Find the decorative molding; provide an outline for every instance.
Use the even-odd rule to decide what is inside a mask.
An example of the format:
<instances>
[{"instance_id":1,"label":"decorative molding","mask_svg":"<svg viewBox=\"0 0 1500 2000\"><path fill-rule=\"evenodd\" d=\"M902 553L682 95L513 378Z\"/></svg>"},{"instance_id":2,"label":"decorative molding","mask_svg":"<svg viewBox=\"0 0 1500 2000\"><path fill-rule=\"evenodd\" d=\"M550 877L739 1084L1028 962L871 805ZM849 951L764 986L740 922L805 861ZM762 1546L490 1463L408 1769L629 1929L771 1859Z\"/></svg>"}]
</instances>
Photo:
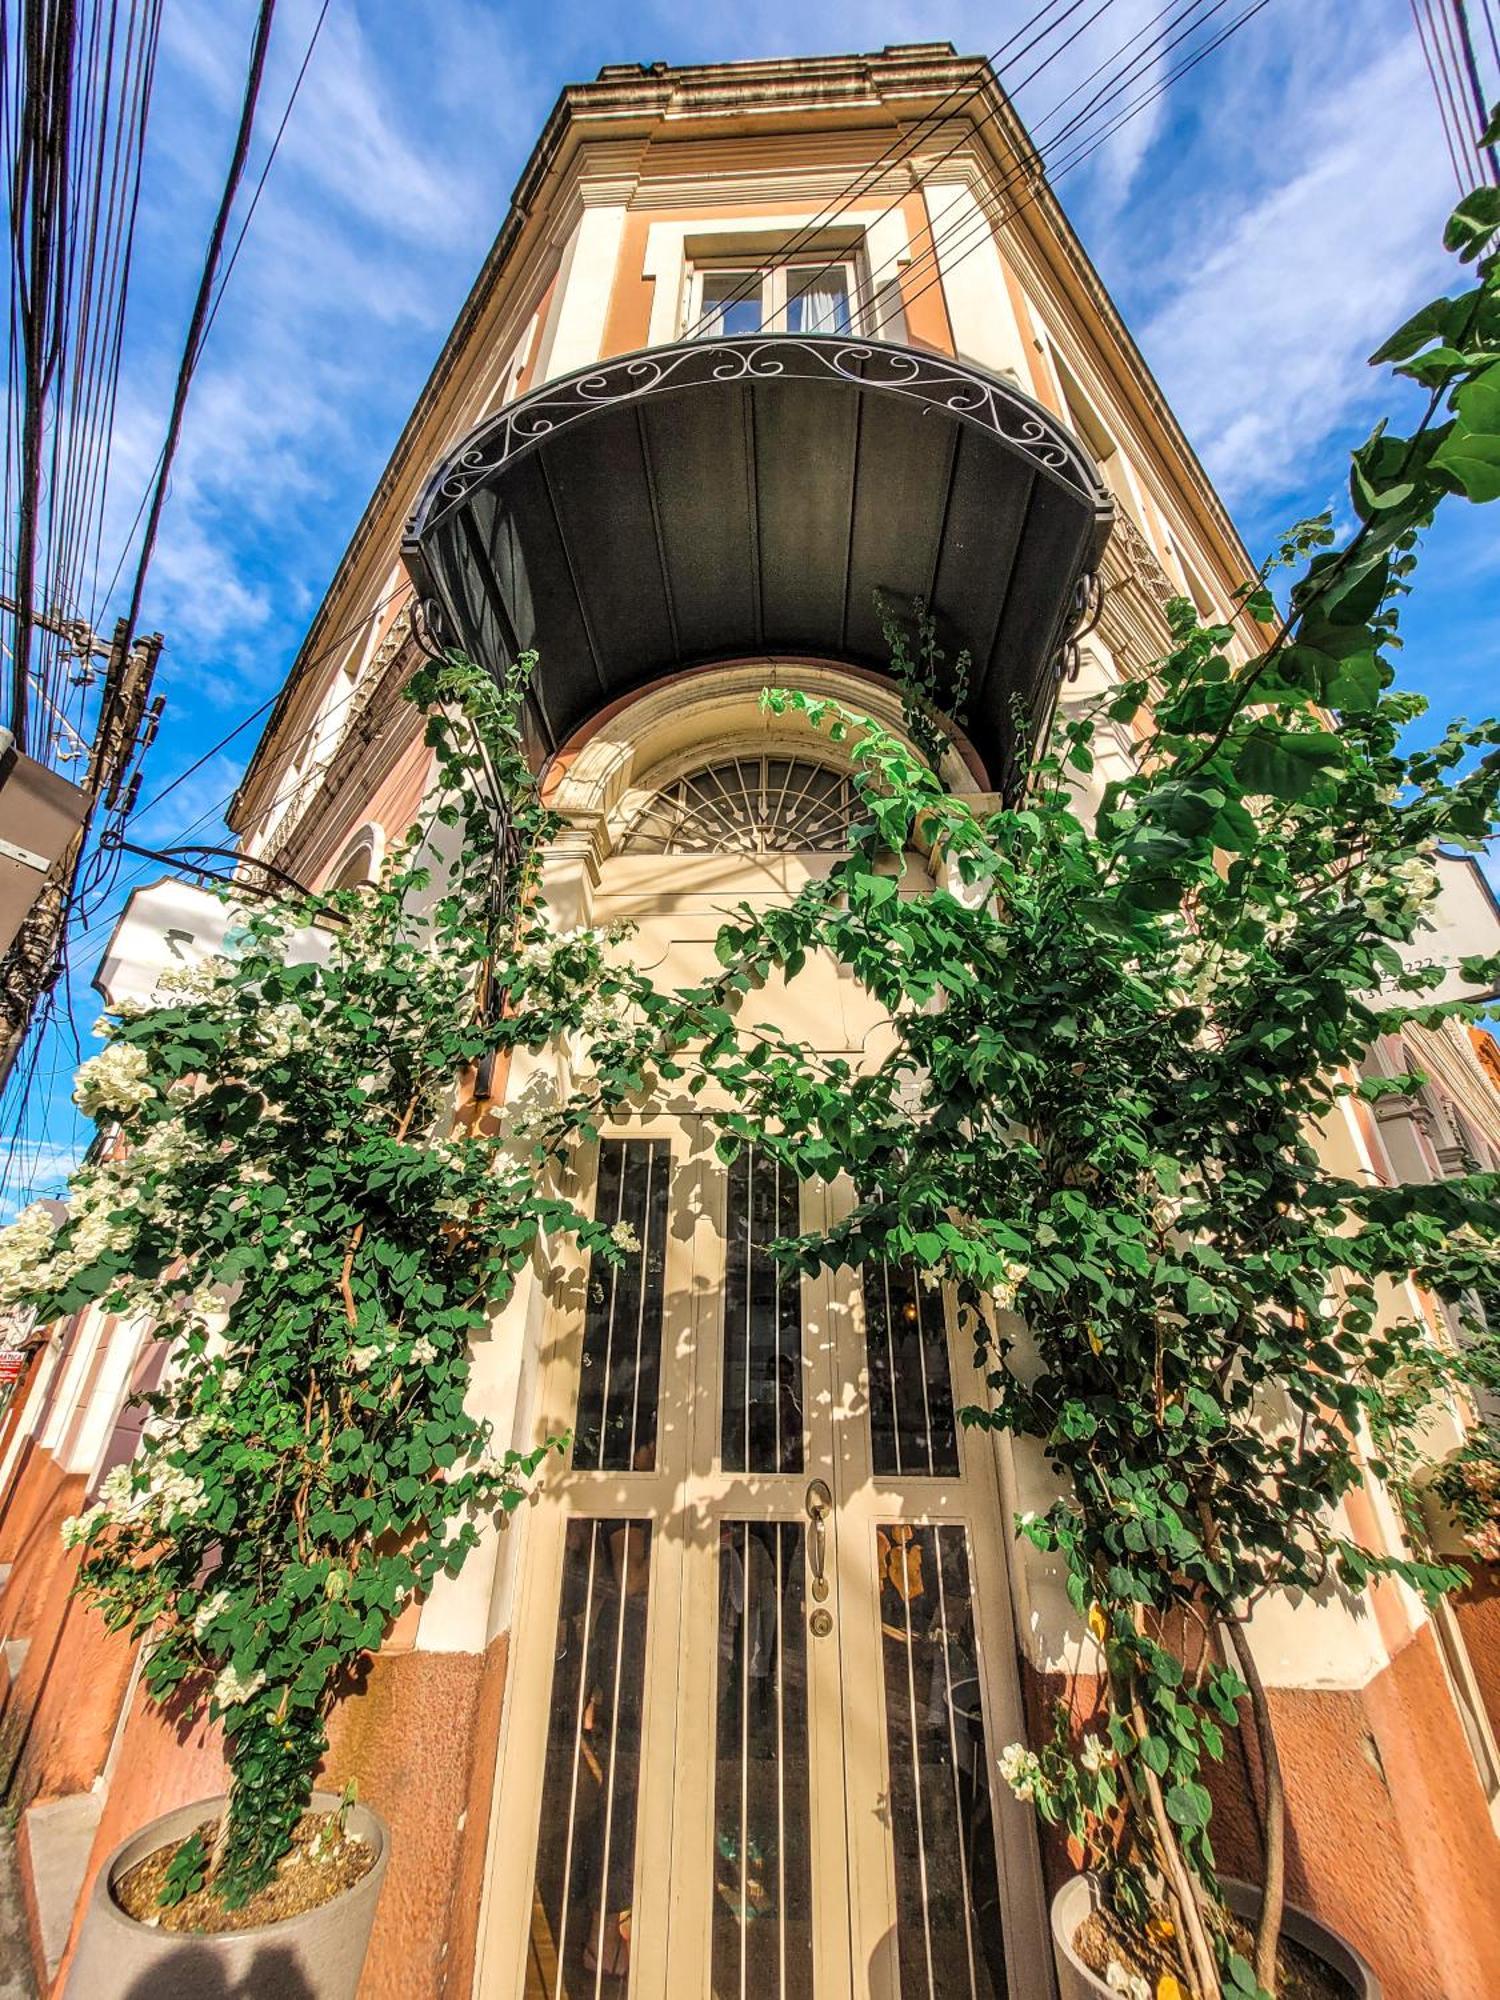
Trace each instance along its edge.
<instances>
[{"instance_id":1,"label":"decorative molding","mask_svg":"<svg viewBox=\"0 0 1500 2000\"><path fill-rule=\"evenodd\" d=\"M1122 509L1117 509L1112 533L1101 562L1102 604L1099 622L1100 635L1120 664L1125 679L1144 675L1171 646L1171 634L1165 611L1170 599L1183 595L1171 582L1137 525Z\"/></svg>"},{"instance_id":2,"label":"decorative molding","mask_svg":"<svg viewBox=\"0 0 1500 2000\"><path fill-rule=\"evenodd\" d=\"M291 859L305 860L306 848L299 846L298 836L326 819L336 801L345 793L363 760L363 753L384 731L421 653L414 604L404 603L349 700L345 719L326 764L273 828L264 848L254 858L275 863L296 875Z\"/></svg>"}]
</instances>

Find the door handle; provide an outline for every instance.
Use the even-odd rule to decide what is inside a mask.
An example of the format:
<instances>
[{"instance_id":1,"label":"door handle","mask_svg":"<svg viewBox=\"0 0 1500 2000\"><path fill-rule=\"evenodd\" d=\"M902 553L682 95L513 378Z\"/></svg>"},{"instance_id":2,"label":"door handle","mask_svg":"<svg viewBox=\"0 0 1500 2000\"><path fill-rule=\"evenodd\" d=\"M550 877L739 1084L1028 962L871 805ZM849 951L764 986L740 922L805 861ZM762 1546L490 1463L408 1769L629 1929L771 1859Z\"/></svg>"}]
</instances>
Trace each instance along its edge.
<instances>
[{"instance_id":1,"label":"door handle","mask_svg":"<svg viewBox=\"0 0 1500 2000\"><path fill-rule=\"evenodd\" d=\"M811 1522L810 1561L812 1575L811 1596L820 1603L828 1597L829 1589L826 1573L827 1520L832 1508L832 1496L828 1486L822 1479L815 1479L808 1486L805 1498L806 1511Z\"/></svg>"}]
</instances>

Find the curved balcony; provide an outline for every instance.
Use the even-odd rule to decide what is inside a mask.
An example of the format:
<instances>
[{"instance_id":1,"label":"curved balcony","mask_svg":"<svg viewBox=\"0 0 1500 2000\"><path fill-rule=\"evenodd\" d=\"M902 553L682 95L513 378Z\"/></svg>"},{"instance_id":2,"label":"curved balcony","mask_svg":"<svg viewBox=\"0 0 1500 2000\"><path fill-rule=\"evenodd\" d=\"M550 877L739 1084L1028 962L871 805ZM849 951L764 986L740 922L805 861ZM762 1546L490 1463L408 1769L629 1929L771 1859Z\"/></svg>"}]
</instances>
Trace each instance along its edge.
<instances>
[{"instance_id":1,"label":"curved balcony","mask_svg":"<svg viewBox=\"0 0 1500 2000\"><path fill-rule=\"evenodd\" d=\"M478 425L432 472L408 528L403 552L435 636L495 670L527 647L540 653L531 717L540 751L553 750L603 705L673 670L733 657L814 655L885 671L890 664L877 599L900 610L924 600L951 661L964 648L972 659L967 728L998 789L1012 788L1022 765L1016 718L1040 726L1112 526L1111 497L1086 452L1050 413L1005 381L963 361L886 343L827 336L772 335L696 340L619 358L536 389Z\"/></svg>"}]
</instances>

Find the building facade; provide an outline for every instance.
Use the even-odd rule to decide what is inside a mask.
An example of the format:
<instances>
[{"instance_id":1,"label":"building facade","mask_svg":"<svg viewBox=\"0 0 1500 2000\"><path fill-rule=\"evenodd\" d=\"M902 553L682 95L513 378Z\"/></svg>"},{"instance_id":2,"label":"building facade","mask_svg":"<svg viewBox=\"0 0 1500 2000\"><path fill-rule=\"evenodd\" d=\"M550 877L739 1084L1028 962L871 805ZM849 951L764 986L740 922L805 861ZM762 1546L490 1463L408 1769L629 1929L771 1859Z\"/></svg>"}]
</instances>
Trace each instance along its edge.
<instances>
[{"instance_id":1,"label":"building facade","mask_svg":"<svg viewBox=\"0 0 1500 2000\"><path fill-rule=\"evenodd\" d=\"M995 77L940 44L864 56L687 68L619 66L564 92L522 176L505 223L330 586L230 813L244 853L315 887L366 882L418 814L431 777L418 714L398 697L424 644L457 643L488 667L539 651L527 729L562 829L542 884L559 926L629 920L636 961L670 984L704 970L723 908L788 898L844 844L850 784L835 745L758 704L771 683L838 697L901 731L885 627L929 615L948 662L969 658L965 719L944 773L965 794L1013 796L1049 714L1143 670L1166 645L1165 603L1182 594L1259 644L1233 597L1250 559L1043 177ZM475 1356L474 1395L504 1443L573 1436L531 1504L401 1622L336 1715L331 1766L387 1814L395 1846L363 1990L373 1995L1044 1996L1052 1990L1047 1897L1067 1865L993 1773L1003 1744L1047 1733L1054 1700L1089 1705L1091 1645L1049 1564L1013 1533L1015 1513L1051 1500L1047 1468L954 1417L986 1394L967 1342L931 1295L895 1280L781 1279L759 1245L824 1220L839 1193L786 1184L752 1155L725 1169L693 1109L663 1098L579 1160L580 1189L644 1245L619 1285L578 1268L536 1268ZM1366 1594L1268 1606L1253 1629L1289 1767L1292 1894L1360 1944L1394 2000L1500 1992L1500 1622L1483 1587L1438 1615L1394 1582ZM176 1729L137 1698L135 1660L75 1603L57 1530L140 1433L129 1399L161 1361L141 1327L89 1312L41 1348L1 1442L5 1754L39 1970L63 1977L81 1894L109 1848L159 1810L215 1791L222 1770L211 1732ZM1500 1094L1487 1052L1460 1037L1429 1037L1437 1103L1349 1107L1323 1142L1352 1173L1395 1179L1500 1156ZM763 1017L851 1059L879 1046L878 1010L831 967L755 996ZM193 893L168 884L137 898L105 970L116 991L164 932L213 948ZM1218 1777L1221 1857L1231 1868L1257 1804L1235 1745ZM1393 1546L1401 1526L1378 1489L1349 1504L1357 1534ZM497 1084L511 1103L555 1083L539 1058ZM1469 952L1495 914L1484 895L1455 911ZM1105 740L1095 782L1131 769L1132 738Z\"/></svg>"}]
</instances>

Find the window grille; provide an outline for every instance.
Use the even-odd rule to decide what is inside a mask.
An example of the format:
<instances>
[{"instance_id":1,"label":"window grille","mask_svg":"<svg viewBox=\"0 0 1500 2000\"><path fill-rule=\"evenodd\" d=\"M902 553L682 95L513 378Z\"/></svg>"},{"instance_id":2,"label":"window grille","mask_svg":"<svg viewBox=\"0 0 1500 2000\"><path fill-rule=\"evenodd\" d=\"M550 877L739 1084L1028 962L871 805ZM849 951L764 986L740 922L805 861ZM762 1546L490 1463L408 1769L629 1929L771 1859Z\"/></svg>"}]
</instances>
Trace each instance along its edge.
<instances>
[{"instance_id":1,"label":"window grille","mask_svg":"<svg viewBox=\"0 0 1500 2000\"><path fill-rule=\"evenodd\" d=\"M621 852L643 854L763 853L793 851L839 852L847 847L854 791L847 775L801 759L766 757L731 759L683 777L665 786L640 812L619 844Z\"/></svg>"}]
</instances>

